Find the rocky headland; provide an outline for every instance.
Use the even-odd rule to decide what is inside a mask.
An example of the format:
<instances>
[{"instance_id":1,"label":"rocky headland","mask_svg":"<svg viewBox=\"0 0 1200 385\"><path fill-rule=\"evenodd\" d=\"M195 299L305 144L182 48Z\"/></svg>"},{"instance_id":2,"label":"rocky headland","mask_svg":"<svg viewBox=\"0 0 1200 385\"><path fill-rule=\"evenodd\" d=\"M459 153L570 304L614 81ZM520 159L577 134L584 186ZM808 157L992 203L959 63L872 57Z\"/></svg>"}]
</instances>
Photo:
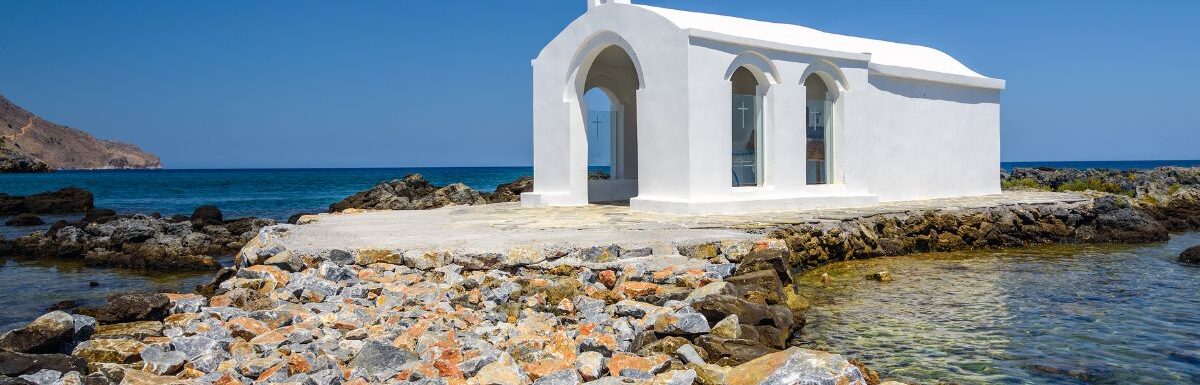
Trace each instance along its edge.
<instances>
[{"instance_id":1,"label":"rocky headland","mask_svg":"<svg viewBox=\"0 0 1200 385\"><path fill-rule=\"evenodd\" d=\"M124 169L161 168L159 157L144 151L132 144L98 139L80 130L47 121L13 103L0 95L0 173L13 172L46 172L56 169Z\"/></svg>"}]
</instances>

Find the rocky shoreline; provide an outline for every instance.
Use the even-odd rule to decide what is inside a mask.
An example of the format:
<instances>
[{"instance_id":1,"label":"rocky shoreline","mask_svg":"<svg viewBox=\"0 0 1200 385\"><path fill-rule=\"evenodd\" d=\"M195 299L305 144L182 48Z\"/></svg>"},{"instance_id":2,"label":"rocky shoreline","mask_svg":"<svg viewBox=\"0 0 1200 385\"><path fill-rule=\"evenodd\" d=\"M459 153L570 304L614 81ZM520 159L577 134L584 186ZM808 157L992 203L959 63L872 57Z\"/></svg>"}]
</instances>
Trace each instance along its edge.
<instances>
[{"instance_id":1,"label":"rocky shoreline","mask_svg":"<svg viewBox=\"0 0 1200 385\"><path fill-rule=\"evenodd\" d=\"M1169 232L1200 229L1200 169L1165 168L1141 172L1113 172L1019 169L1004 177L1005 187L1084 192L1080 201L890 213L833 222L794 224L765 230L762 240L679 245L675 257L602 246L554 256L490 255L401 255L389 250L329 250L297 254L275 242L289 227L268 225L240 249L234 267L224 269L197 294L149 294L138 297L114 297L106 307L46 315L26 327L0 336L0 384L108 384L393 383L462 384L735 384L796 383L881 384L880 377L863 364L838 355L793 347L803 330L807 300L795 294L794 272L835 261L923 252L1023 246L1046 243L1148 242L1165 240ZM435 187L412 175L404 180L385 183L330 207L335 211L366 209L415 209L515 199L532 180L487 195L453 186Z\"/></svg>"}]
</instances>

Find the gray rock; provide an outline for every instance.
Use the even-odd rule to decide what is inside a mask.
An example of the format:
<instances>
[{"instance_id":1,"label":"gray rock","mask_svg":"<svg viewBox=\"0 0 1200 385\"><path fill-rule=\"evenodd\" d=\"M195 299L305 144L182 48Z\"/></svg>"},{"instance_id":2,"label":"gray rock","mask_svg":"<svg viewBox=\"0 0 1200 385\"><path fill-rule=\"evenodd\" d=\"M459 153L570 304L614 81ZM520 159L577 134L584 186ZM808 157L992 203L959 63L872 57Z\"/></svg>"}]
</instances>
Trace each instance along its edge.
<instances>
[{"instance_id":1,"label":"gray rock","mask_svg":"<svg viewBox=\"0 0 1200 385\"><path fill-rule=\"evenodd\" d=\"M209 352L223 349L223 345L215 339L199 336L194 336L190 337L181 337L172 339L171 344L172 350L182 352L187 360L191 360L204 354Z\"/></svg>"},{"instance_id":2,"label":"gray rock","mask_svg":"<svg viewBox=\"0 0 1200 385\"><path fill-rule=\"evenodd\" d=\"M144 363L144 370L157 375L172 375L179 371L183 366L186 360L185 353L180 351L167 351L161 345L147 345L141 352L141 356Z\"/></svg>"},{"instance_id":3,"label":"gray rock","mask_svg":"<svg viewBox=\"0 0 1200 385\"><path fill-rule=\"evenodd\" d=\"M535 385L578 385L582 383L582 379L578 373L574 370L562 370L540 378L532 383Z\"/></svg>"},{"instance_id":4,"label":"gray rock","mask_svg":"<svg viewBox=\"0 0 1200 385\"><path fill-rule=\"evenodd\" d=\"M420 359L419 357L407 350L397 348L385 342L371 340L366 342L362 348L350 363L349 367L363 369L377 380L381 381L397 374L400 366Z\"/></svg>"},{"instance_id":5,"label":"gray rock","mask_svg":"<svg viewBox=\"0 0 1200 385\"><path fill-rule=\"evenodd\" d=\"M51 385L62 377L62 373L54 370L43 369L32 374L21 375L19 378L40 385Z\"/></svg>"},{"instance_id":6,"label":"gray rock","mask_svg":"<svg viewBox=\"0 0 1200 385\"><path fill-rule=\"evenodd\" d=\"M760 357L749 363L734 367L729 373L729 378L760 379L753 384L800 385L816 384L867 385L867 383L861 371L841 356L836 354L793 347L789 349Z\"/></svg>"},{"instance_id":7,"label":"gray rock","mask_svg":"<svg viewBox=\"0 0 1200 385\"><path fill-rule=\"evenodd\" d=\"M708 333L710 329L707 319L703 315L690 308L686 307L677 312L656 318L655 326L655 331L662 334L673 335L690 335Z\"/></svg>"},{"instance_id":8,"label":"gray rock","mask_svg":"<svg viewBox=\"0 0 1200 385\"><path fill-rule=\"evenodd\" d=\"M694 346L690 344L686 344L679 347L676 351L676 355L686 364L705 364L704 360Z\"/></svg>"},{"instance_id":9,"label":"gray rock","mask_svg":"<svg viewBox=\"0 0 1200 385\"><path fill-rule=\"evenodd\" d=\"M697 376L696 370L691 369L685 370L674 370L656 376L653 382L656 385L691 385Z\"/></svg>"}]
</instances>

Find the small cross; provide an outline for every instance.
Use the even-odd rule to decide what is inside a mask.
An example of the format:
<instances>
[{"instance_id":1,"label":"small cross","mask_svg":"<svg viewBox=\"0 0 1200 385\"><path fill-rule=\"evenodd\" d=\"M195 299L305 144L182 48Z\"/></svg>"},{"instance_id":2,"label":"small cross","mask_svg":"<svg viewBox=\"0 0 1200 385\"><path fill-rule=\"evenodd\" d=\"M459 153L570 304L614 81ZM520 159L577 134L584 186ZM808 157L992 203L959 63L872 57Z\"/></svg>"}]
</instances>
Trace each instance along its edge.
<instances>
[{"instance_id":1,"label":"small cross","mask_svg":"<svg viewBox=\"0 0 1200 385\"><path fill-rule=\"evenodd\" d=\"M746 128L746 114L749 109L745 104L745 100L741 102L741 107L737 108L741 112L742 116L742 128Z\"/></svg>"},{"instance_id":2,"label":"small cross","mask_svg":"<svg viewBox=\"0 0 1200 385\"><path fill-rule=\"evenodd\" d=\"M595 128L594 128L593 132L598 138L598 133L600 124L604 122L600 120L598 114L593 122L595 124Z\"/></svg>"}]
</instances>

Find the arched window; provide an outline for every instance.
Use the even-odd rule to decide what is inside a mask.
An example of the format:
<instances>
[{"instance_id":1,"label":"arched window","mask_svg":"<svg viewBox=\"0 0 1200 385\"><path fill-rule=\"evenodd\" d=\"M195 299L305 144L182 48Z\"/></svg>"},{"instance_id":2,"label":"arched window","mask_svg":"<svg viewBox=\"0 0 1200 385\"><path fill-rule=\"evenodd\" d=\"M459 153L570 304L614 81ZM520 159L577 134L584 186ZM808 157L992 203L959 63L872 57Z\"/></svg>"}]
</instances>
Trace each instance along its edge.
<instances>
[{"instance_id":1,"label":"arched window","mask_svg":"<svg viewBox=\"0 0 1200 385\"><path fill-rule=\"evenodd\" d=\"M758 90L759 82L753 73L745 67L739 67L731 76L732 88L732 183L733 187L750 186L758 186L762 184L763 146L762 98Z\"/></svg>"},{"instance_id":2,"label":"arched window","mask_svg":"<svg viewBox=\"0 0 1200 385\"><path fill-rule=\"evenodd\" d=\"M812 74L806 79L804 84L807 92L806 113L807 117L806 166L807 184L812 185L828 184L831 180L830 176L832 168L832 141L830 135L833 123L831 118L833 105L828 86L822 78L816 74Z\"/></svg>"}]
</instances>

